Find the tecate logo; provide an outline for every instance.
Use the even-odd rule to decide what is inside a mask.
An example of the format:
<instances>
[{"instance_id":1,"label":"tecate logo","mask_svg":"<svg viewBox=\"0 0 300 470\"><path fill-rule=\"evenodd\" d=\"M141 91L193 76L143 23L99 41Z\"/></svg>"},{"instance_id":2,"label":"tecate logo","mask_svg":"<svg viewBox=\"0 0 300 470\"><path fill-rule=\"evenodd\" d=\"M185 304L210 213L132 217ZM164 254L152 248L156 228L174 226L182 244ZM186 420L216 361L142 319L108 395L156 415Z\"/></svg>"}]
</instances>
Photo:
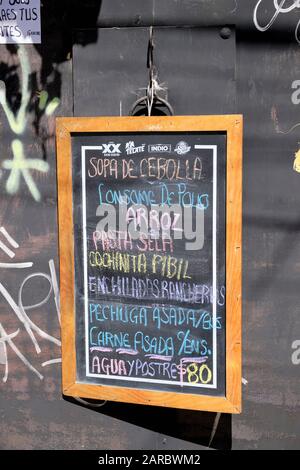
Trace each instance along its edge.
<instances>
[{"instance_id":1,"label":"tecate logo","mask_svg":"<svg viewBox=\"0 0 300 470\"><path fill-rule=\"evenodd\" d=\"M126 143L125 148L127 155L133 154L140 153L144 152L145 146L145 144L143 144L139 146L135 146L135 145L134 141L130 141Z\"/></svg>"},{"instance_id":2,"label":"tecate logo","mask_svg":"<svg viewBox=\"0 0 300 470\"><path fill-rule=\"evenodd\" d=\"M171 151L171 145L169 144L153 144L148 146L148 152L151 153L170 153Z\"/></svg>"},{"instance_id":3,"label":"tecate logo","mask_svg":"<svg viewBox=\"0 0 300 470\"><path fill-rule=\"evenodd\" d=\"M113 142L109 142L108 144L104 144L100 146L102 150L102 152L104 156L118 156L121 152L120 148L121 144L120 143L116 144Z\"/></svg>"},{"instance_id":4,"label":"tecate logo","mask_svg":"<svg viewBox=\"0 0 300 470\"><path fill-rule=\"evenodd\" d=\"M182 141L180 141L176 146L175 150L174 151L179 155L183 155L189 152L191 148L186 142Z\"/></svg>"}]
</instances>

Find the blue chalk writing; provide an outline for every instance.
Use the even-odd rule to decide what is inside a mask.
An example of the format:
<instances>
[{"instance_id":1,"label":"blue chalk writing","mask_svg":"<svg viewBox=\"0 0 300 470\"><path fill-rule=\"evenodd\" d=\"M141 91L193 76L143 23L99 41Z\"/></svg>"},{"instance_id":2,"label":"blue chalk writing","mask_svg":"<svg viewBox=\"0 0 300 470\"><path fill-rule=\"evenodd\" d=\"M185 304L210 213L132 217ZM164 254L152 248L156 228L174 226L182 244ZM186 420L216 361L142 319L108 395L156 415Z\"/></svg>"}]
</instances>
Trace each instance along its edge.
<instances>
[{"instance_id":1,"label":"blue chalk writing","mask_svg":"<svg viewBox=\"0 0 300 470\"><path fill-rule=\"evenodd\" d=\"M196 353L202 356L206 356L211 354L207 347L207 341L203 339L194 339L191 334L190 330L185 331L181 331L177 333L177 337L180 342L181 340L181 345L178 352L178 355L188 355Z\"/></svg>"}]
</instances>

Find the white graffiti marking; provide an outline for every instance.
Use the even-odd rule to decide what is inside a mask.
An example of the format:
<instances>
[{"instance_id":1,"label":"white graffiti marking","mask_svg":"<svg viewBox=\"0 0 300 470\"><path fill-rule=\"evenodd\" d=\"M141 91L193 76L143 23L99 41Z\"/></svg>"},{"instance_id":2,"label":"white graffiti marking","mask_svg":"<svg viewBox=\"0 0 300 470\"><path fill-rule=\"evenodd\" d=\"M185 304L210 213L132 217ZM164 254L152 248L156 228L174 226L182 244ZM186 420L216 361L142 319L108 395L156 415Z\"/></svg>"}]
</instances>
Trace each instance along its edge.
<instances>
[{"instance_id":1,"label":"white graffiti marking","mask_svg":"<svg viewBox=\"0 0 300 470\"><path fill-rule=\"evenodd\" d=\"M1 341L5 346L5 352L6 350L6 342L21 360L24 364L42 380L43 379L43 375L38 372L25 357L17 347L12 340L12 336L16 336L18 334L19 330L16 332L10 335L6 332L1 323L0 324L0 337ZM8 368L7 351L6 353L6 354L5 374L3 378L3 382L6 382L8 377Z\"/></svg>"},{"instance_id":2,"label":"white graffiti marking","mask_svg":"<svg viewBox=\"0 0 300 470\"><path fill-rule=\"evenodd\" d=\"M60 306L58 285L54 261L50 259L49 264L50 275L46 273L38 272L27 275L20 284L17 301L12 296L2 282L0 282L0 294L4 299L21 324L21 327L12 333L7 332L2 322L0 325L0 364L5 366L3 382L7 382L9 370L9 366L7 350L8 345L27 367L42 380L43 376L22 353L16 345L14 341L16 337L20 334L22 330L26 332L31 340L37 354L41 354L41 349L37 336L60 347L62 342L42 329L29 317L28 312L41 307L47 303L52 295L53 296L58 320L60 324L59 304ZM29 305L24 305L23 298L23 294L27 284L32 279L44 280L49 284L48 291L43 299ZM0 268L29 268L33 266L33 262L27 262L23 263L0 263ZM19 246L2 226L0 233L5 234L6 239L10 241L11 245L15 248ZM42 367L61 362L60 358L55 359L51 359L42 363Z\"/></svg>"},{"instance_id":3,"label":"white graffiti marking","mask_svg":"<svg viewBox=\"0 0 300 470\"><path fill-rule=\"evenodd\" d=\"M300 365L300 340L294 340L292 344L292 348L294 351L291 358L293 364L296 365Z\"/></svg>"},{"instance_id":4,"label":"white graffiti marking","mask_svg":"<svg viewBox=\"0 0 300 470\"><path fill-rule=\"evenodd\" d=\"M60 358L56 358L58 359L54 359L44 362L43 364L42 362L42 367L44 367L52 364L61 363L62 361L62 359Z\"/></svg>"},{"instance_id":5,"label":"white graffiti marking","mask_svg":"<svg viewBox=\"0 0 300 470\"><path fill-rule=\"evenodd\" d=\"M43 330L30 319L27 313L27 311L38 308L47 303L52 293L54 294L54 298L59 298L59 294L56 290L55 283L52 282L52 277L46 274L38 272L27 276L23 281L19 290L18 297L18 305L14 300L6 288L0 282L0 292L3 296L23 326L30 338L35 348L37 354L40 354L41 348L38 341L35 336L36 333L41 338L57 345L57 346L61 346L60 340L52 336ZM22 298L23 290L27 282L33 278L46 279L49 283L49 290L45 298L36 304L24 306ZM5 346L7 342L14 351L28 368L37 374L40 379L44 378L31 364L13 343L11 334L7 334L2 324L0 328L1 338L1 343ZM4 356L6 369L4 378L7 380L8 370L8 363L6 349L4 346ZM51 360L43 363L42 366L44 366L55 362L59 362L59 360ZM19 330L13 334L13 337L17 336ZM50 260L49 264L54 262Z\"/></svg>"},{"instance_id":6,"label":"white graffiti marking","mask_svg":"<svg viewBox=\"0 0 300 470\"><path fill-rule=\"evenodd\" d=\"M273 0L274 8L274 13L269 22L264 26L261 25L259 19L259 12L261 11L264 0L258 0L253 13L253 19L255 26L259 31L264 32L271 28L274 23L280 14L286 14L296 9L300 8L300 0ZM300 44L300 19L296 25L295 34L296 41Z\"/></svg>"},{"instance_id":7,"label":"white graffiti marking","mask_svg":"<svg viewBox=\"0 0 300 470\"><path fill-rule=\"evenodd\" d=\"M13 238L6 230L4 227L0 227L0 231L4 236L13 248L18 249L19 247L19 245Z\"/></svg>"},{"instance_id":8,"label":"white graffiti marking","mask_svg":"<svg viewBox=\"0 0 300 470\"><path fill-rule=\"evenodd\" d=\"M30 171L37 171L46 174L49 170L49 163L39 158L30 159L26 157L23 142L18 138L14 138L11 145L13 157L11 160L4 160L2 164L3 169L9 171L9 176L6 182L6 189L9 194L16 194L19 190L22 176L33 198L37 202L41 200L41 195ZM18 56L20 64L21 74L21 103L18 111L15 116L7 100L6 93L6 84L0 79L0 102L11 130L18 137L24 133L31 117L32 112L29 112L29 106L31 97L30 82L29 78L31 73L30 64L26 50L23 45L18 45ZM48 94L45 90L39 93L40 98L39 105L39 109L48 117L53 115L60 103L60 99L56 97L48 103ZM4 249L0 244L0 249Z\"/></svg>"},{"instance_id":9,"label":"white graffiti marking","mask_svg":"<svg viewBox=\"0 0 300 470\"><path fill-rule=\"evenodd\" d=\"M33 263L31 262L25 262L23 263L0 263L0 268L9 268L20 269L29 268L33 266Z\"/></svg>"},{"instance_id":10,"label":"white graffiti marking","mask_svg":"<svg viewBox=\"0 0 300 470\"><path fill-rule=\"evenodd\" d=\"M297 123L287 130L283 130L281 129L277 115L277 111L275 106L273 106L271 110L271 118L274 124L275 129L278 134L288 135L296 129L300 127L300 122ZM293 170L299 173L300 173L300 150L296 151L294 155Z\"/></svg>"},{"instance_id":11,"label":"white graffiti marking","mask_svg":"<svg viewBox=\"0 0 300 470\"><path fill-rule=\"evenodd\" d=\"M0 233L5 237L7 242L14 248L16 249L20 247L19 246L17 242L11 237L4 227L0 227ZM6 253L10 258L14 258L15 257L15 253L0 240L0 249Z\"/></svg>"},{"instance_id":12,"label":"white graffiti marking","mask_svg":"<svg viewBox=\"0 0 300 470\"><path fill-rule=\"evenodd\" d=\"M14 258L15 254L13 251L8 248L5 244L0 241L0 249L6 253L10 258Z\"/></svg>"},{"instance_id":13,"label":"white graffiti marking","mask_svg":"<svg viewBox=\"0 0 300 470\"><path fill-rule=\"evenodd\" d=\"M41 197L40 193L29 170L34 170L46 173L49 169L49 164L41 159L26 159L23 144L19 139L15 139L12 143L11 148L14 156L13 160L4 160L2 167L5 169L10 170L10 175L7 181L6 186L7 192L10 194L14 194L19 190L21 175L22 175L33 197L36 201L40 201Z\"/></svg>"}]
</instances>

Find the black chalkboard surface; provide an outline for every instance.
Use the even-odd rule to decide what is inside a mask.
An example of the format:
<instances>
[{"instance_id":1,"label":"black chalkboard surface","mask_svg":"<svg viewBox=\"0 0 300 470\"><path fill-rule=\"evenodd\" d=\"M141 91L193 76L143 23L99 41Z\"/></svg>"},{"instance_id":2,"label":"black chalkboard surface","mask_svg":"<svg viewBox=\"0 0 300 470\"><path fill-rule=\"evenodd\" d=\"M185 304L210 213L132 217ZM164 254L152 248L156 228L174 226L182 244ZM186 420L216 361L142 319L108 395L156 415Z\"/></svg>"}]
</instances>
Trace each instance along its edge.
<instances>
[{"instance_id":1,"label":"black chalkboard surface","mask_svg":"<svg viewBox=\"0 0 300 470\"><path fill-rule=\"evenodd\" d=\"M212 397L226 399L227 358L226 351L227 316L226 253L227 162L228 134L225 130L168 130L162 131L133 130L86 132L77 127L77 132L70 133L72 194L74 299L74 333L75 379L77 386L131 389L148 392L172 393L177 395Z\"/></svg>"},{"instance_id":2,"label":"black chalkboard surface","mask_svg":"<svg viewBox=\"0 0 300 470\"><path fill-rule=\"evenodd\" d=\"M77 135L72 139L73 155L73 187L75 234L76 324L77 378L82 382L121 384L126 386L207 394L211 393L224 395L225 377L225 229L226 135L167 133L163 135L144 134L94 135ZM110 210L120 224L119 217L124 212L126 222L135 230L140 229L140 236L135 238L119 226L99 225ZM195 227L181 227L179 216L190 218ZM189 238L197 230L194 241Z\"/></svg>"}]
</instances>

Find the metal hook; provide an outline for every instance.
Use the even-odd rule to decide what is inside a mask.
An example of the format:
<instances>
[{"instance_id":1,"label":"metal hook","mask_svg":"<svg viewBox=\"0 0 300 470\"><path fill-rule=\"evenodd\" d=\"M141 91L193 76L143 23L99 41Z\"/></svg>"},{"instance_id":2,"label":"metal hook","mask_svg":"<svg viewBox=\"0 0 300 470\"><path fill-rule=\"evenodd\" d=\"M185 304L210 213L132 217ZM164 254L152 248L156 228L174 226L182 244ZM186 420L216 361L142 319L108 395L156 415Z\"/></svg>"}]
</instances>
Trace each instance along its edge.
<instances>
[{"instance_id":1,"label":"metal hook","mask_svg":"<svg viewBox=\"0 0 300 470\"><path fill-rule=\"evenodd\" d=\"M158 78L156 69L154 65L154 53L153 28L151 25L149 33L149 37L147 53L147 67L149 70L149 82L147 88L146 95L136 100L131 109L130 115L133 115L137 107L145 105L147 108L148 116L151 116L153 107L153 105L158 106L163 106L167 108L171 116L174 114L174 110L168 101L158 95L157 90L159 87L158 82Z\"/></svg>"},{"instance_id":2,"label":"metal hook","mask_svg":"<svg viewBox=\"0 0 300 470\"><path fill-rule=\"evenodd\" d=\"M167 108L169 112L170 115L174 115L174 111L170 103L166 100L162 98L155 98L154 101L155 106L162 106ZM136 100L132 107L130 114L130 115L134 115L136 108L140 106L141 107L145 105L145 102L147 98L146 96L143 97ZM149 109L148 111L148 115L150 116L152 114L149 114Z\"/></svg>"},{"instance_id":3,"label":"metal hook","mask_svg":"<svg viewBox=\"0 0 300 470\"><path fill-rule=\"evenodd\" d=\"M151 26L150 28L148 45L147 58L147 68L151 70L153 63L153 51L154 47L153 38L153 27Z\"/></svg>"}]
</instances>

